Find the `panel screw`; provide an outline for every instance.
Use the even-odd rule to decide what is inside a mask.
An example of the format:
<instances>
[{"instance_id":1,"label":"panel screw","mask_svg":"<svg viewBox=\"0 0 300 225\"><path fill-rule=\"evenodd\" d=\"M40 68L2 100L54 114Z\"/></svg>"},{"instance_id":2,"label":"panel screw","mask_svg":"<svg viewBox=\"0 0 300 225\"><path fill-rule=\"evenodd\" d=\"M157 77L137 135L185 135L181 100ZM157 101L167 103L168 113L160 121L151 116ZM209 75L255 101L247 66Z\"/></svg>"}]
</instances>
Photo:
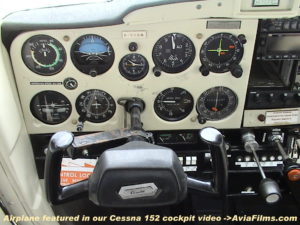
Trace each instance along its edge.
<instances>
[{"instance_id":1,"label":"panel screw","mask_svg":"<svg viewBox=\"0 0 300 225\"><path fill-rule=\"evenodd\" d=\"M200 4L196 6L197 9L201 9L202 7Z\"/></svg>"},{"instance_id":2,"label":"panel screw","mask_svg":"<svg viewBox=\"0 0 300 225\"><path fill-rule=\"evenodd\" d=\"M67 35L66 34L63 38L64 41L69 41L70 39L71 38Z\"/></svg>"},{"instance_id":3,"label":"panel screw","mask_svg":"<svg viewBox=\"0 0 300 225\"><path fill-rule=\"evenodd\" d=\"M200 39L204 36L200 33L198 33L197 35L196 33L196 38L199 39Z\"/></svg>"}]
</instances>

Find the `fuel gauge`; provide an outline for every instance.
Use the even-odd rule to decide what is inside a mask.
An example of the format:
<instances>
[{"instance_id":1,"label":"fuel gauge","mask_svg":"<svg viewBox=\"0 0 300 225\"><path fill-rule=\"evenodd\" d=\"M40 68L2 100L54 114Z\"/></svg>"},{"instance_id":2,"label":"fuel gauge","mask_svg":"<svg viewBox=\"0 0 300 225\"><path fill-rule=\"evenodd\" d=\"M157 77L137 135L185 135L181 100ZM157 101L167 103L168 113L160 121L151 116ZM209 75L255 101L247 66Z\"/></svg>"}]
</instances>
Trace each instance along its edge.
<instances>
[{"instance_id":1,"label":"fuel gauge","mask_svg":"<svg viewBox=\"0 0 300 225\"><path fill-rule=\"evenodd\" d=\"M54 125L54 124L58 124L63 122L70 116L72 109L70 101L63 95L61 93L54 91L42 91L34 96L31 101L30 106L31 112L36 118L44 123Z\"/></svg>"}]
</instances>

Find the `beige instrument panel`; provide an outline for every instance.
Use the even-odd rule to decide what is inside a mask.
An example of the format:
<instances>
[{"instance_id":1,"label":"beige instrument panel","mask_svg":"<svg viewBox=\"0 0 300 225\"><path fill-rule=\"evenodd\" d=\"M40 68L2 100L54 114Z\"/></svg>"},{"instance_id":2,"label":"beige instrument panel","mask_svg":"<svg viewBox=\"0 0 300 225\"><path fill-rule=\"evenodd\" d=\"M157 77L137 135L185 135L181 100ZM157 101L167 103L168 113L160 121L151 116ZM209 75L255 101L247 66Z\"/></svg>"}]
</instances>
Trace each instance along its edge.
<instances>
[{"instance_id":1,"label":"beige instrument panel","mask_svg":"<svg viewBox=\"0 0 300 225\"><path fill-rule=\"evenodd\" d=\"M120 97L138 97L145 101L146 107L141 116L145 130L166 130L189 129L199 129L205 126L213 126L217 128L240 128L241 126L248 82L257 29L258 19L251 19L233 20L241 22L240 29L207 29L207 22L215 20L197 19L172 22L146 23L140 24L125 24L103 27L76 29L48 30L41 30L24 33L20 35L13 41L10 52L18 89L28 132L32 134L39 133L50 133L62 130L76 131L76 126L79 115L76 110L75 103L78 96L83 92L90 89L100 89L110 94L116 102ZM244 46L244 54L240 64L243 70L243 76L237 79L228 72L219 74L211 72L208 76L204 76L198 71L201 64L199 55L202 44L209 36L221 32L231 33L236 36L243 33L248 41ZM154 76L152 69L155 65L152 58L152 49L158 39L167 34L175 32L186 35L194 44L196 54L193 63L184 72L169 74L164 72L158 77ZM105 38L113 46L115 57L112 67L104 74L92 77L80 72L73 64L71 58L71 47L75 40L84 34L95 34ZM48 35L59 41L66 50L66 66L58 73L51 76L44 76L34 73L24 64L21 53L24 42L34 35ZM203 125L198 122L197 118L196 103L201 93L214 86L224 86L234 91L238 98L238 104L234 113L224 119L217 121L208 121ZM31 114L30 105L31 99L38 93L46 90L51 90L59 92L66 96L72 104L72 112L68 119L61 124L53 125L42 123ZM156 96L162 91L171 87L177 87L185 89L193 95L194 105L192 112L185 118L179 121L173 122L166 121L157 116L153 107ZM139 45L136 53L142 54L149 62L149 71L145 78L138 81L130 81L121 76L119 70L119 63L122 57L130 53L128 46L130 42L135 42ZM100 123L85 122L83 131L98 131L124 128L124 108L117 104L114 116L108 121ZM62 82L69 77L75 78L79 86L74 90L68 90L62 85L30 85L31 82ZM146 33L145 37L124 37L124 32L129 33L137 31ZM231 20L216 20L226 22Z\"/></svg>"}]
</instances>

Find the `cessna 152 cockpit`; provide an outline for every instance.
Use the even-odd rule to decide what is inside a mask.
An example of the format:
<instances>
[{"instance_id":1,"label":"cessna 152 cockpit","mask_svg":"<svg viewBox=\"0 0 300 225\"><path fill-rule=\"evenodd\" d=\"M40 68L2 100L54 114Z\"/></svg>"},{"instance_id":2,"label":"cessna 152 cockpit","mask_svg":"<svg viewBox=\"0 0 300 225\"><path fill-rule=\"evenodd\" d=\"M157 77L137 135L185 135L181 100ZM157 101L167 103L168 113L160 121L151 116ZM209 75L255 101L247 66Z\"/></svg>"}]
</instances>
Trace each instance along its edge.
<instances>
[{"instance_id":1,"label":"cessna 152 cockpit","mask_svg":"<svg viewBox=\"0 0 300 225\"><path fill-rule=\"evenodd\" d=\"M159 0L108 1L25 10L9 14L2 20L1 29L0 122L0 178L1 224L191 224L299 224L300 207L300 16L300 0Z\"/></svg>"}]
</instances>

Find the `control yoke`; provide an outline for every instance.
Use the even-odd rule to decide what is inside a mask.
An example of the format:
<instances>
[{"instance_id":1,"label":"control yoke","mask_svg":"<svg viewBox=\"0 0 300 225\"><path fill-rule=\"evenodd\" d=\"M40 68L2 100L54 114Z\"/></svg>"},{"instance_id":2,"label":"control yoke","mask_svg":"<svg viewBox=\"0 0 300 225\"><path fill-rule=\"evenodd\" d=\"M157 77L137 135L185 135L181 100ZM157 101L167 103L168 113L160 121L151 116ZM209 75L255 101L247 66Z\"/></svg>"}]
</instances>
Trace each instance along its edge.
<instances>
[{"instance_id":1,"label":"control yoke","mask_svg":"<svg viewBox=\"0 0 300 225\"><path fill-rule=\"evenodd\" d=\"M184 172L181 163L173 150L169 148L154 145L152 134L143 131L140 115L144 108L144 103L141 99L135 98L131 98L122 103L125 107L125 110L130 113L131 121L130 129L126 129L102 132L78 136L74 136L71 132L61 131L54 134L51 139L46 153L45 172L45 185L47 200L53 204L59 204L79 197L88 193L89 199L97 205L108 207L135 207L158 206L175 204L183 200L187 193L188 188L217 195L223 198L227 193L228 180L227 157L223 137L219 131L213 128L204 128L199 133L201 140L207 143L211 152L214 177L210 180L203 180L188 177ZM86 150L88 147L111 141L121 139L128 139L127 143L118 147L104 151L98 159L97 163L94 170L89 179L73 184L66 186L60 186L60 175L62 158L67 155L74 159L79 151Z\"/></svg>"}]
</instances>

